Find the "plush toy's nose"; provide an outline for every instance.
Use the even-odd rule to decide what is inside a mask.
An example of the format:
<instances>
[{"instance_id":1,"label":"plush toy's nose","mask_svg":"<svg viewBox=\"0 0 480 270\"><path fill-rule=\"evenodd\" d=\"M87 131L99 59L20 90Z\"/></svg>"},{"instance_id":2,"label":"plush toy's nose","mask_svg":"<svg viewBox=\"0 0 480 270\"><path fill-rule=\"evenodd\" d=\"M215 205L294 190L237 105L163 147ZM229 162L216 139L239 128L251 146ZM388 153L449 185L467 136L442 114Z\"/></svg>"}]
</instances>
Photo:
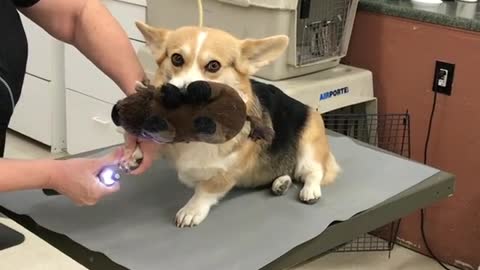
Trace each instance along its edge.
<instances>
[{"instance_id":1,"label":"plush toy's nose","mask_svg":"<svg viewBox=\"0 0 480 270\"><path fill-rule=\"evenodd\" d=\"M115 104L112 109L111 113L111 117L113 122L116 126L120 126L120 119L118 106L119 105Z\"/></svg>"},{"instance_id":2,"label":"plush toy's nose","mask_svg":"<svg viewBox=\"0 0 480 270\"><path fill-rule=\"evenodd\" d=\"M152 117L147 118L143 126L143 129L149 132L159 132L168 130L168 124L165 120L160 118L156 116L152 116Z\"/></svg>"},{"instance_id":3,"label":"plush toy's nose","mask_svg":"<svg viewBox=\"0 0 480 270\"><path fill-rule=\"evenodd\" d=\"M199 133L214 134L216 130L216 126L215 122L211 119L207 117L199 117L194 120L194 125L195 131Z\"/></svg>"}]
</instances>

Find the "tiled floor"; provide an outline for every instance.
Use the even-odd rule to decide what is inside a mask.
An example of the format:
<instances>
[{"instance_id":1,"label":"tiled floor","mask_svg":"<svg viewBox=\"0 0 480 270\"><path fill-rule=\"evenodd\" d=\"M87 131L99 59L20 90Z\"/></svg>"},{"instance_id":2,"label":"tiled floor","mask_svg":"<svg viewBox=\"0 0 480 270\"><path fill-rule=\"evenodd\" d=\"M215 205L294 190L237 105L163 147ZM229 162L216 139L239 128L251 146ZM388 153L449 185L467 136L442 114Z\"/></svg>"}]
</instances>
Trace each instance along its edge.
<instances>
[{"instance_id":1,"label":"tiled floor","mask_svg":"<svg viewBox=\"0 0 480 270\"><path fill-rule=\"evenodd\" d=\"M13 132L9 132L6 139L5 154L5 158L25 159L48 158L57 158L66 155L65 153L57 154L52 154L47 147L36 142L28 138Z\"/></svg>"},{"instance_id":2,"label":"tiled floor","mask_svg":"<svg viewBox=\"0 0 480 270\"><path fill-rule=\"evenodd\" d=\"M299 270L316 270L320 269L351 270L371 270L375 269L386 270L438 270L442 269L438 264L429 258L399 246L396 246L391 255L389 260L387 252L340 253L333 253L311 261L294 269ZM49 152L47 147L40 145L24 137L14 133L10 133L7 137L6 151L5 156L8 158L29 159L36 158L52 158L59 157L66 154L56 154L54 155Z\"/></svg>"},{"instance_id":3,"label":"tiled floor","mask_svg":"<svg viewBox=\"0 0 480 270\"><path fill-rule=\"evenodd\" d=\"M429 258L402 247L396 245L389 259L387 252L367 252L345 253L332 253L312 261L302 266L296 268L295 270L317 270L321 269L350 270L422 270L439 270L443 269L434 261ZM452 270L457 268L450 267Z\"/></svg>"}]
</instances>

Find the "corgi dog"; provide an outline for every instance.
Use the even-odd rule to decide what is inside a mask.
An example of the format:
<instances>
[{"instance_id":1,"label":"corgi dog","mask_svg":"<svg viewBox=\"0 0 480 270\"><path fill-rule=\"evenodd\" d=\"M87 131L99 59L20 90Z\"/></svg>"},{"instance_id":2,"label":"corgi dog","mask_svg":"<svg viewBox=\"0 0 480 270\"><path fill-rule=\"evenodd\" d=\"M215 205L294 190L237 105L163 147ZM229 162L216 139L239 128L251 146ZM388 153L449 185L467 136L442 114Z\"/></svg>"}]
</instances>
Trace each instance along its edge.
<instances>
[{"instance_id":1,"label":"corgi dog","mask_svg":"<svg viewBox=\"0 0 480 270\"><path fill-rule=\"evenodd\" d=\"M182 90L195 81L211 81L225 84L236 90L246 105L247 113L261 119L263 125L270 127L275 132L271 141L249 139L250 125L247 121L242 130L233 138L225 143L213 144L197 142L164 144L160 154L171 162L177 172L180 181L194 190L194 194L177 213L175 218L177 227L189 227L199 225L208 215L212 207L216 204L234 187L243 187L250 188L269 185L274 194L281 195L287 191L294 179L304 184L299 194L299 201L309 204L317 202L322 195L321 187L334 181L340 171L340 167L330 149L321 115L313 109L290 97L274 86L250 79L259 69L277 59L287 48L289 41L287 36L279 35L256 39L239 39L224 31L215 28L188 26L172 29L154 27L142 22L136 22L137 27L144 37L157 65L152 84L157 87L167 84L171 84ZM131 130L138 130L143 127L132 126ZM139 125L137 122L124 125Z\"/></svg>"}]
</instances>

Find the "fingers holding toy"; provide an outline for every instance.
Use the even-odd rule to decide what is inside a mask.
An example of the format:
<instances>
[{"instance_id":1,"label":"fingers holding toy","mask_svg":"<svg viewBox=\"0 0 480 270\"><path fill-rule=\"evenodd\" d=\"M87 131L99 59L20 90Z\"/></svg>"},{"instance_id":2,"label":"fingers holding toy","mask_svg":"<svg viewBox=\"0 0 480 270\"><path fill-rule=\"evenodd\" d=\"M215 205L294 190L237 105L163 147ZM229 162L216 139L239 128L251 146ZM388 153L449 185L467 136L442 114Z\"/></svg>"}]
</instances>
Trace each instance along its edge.
<instances>
[{"instance_id":1,"label":"fingers holding toy","mask_svg":"<svg viewBox=\"0 0 480 270\"><path fill-rule=\"evenodd\" d=\"M158 153L163 145L152 141L142 140L135 136L127 133L125 140L125 151L122 158L122 163L124 167L129 169L131 174L136 175L142 174L150 168Z\"/></svg>"},{"instance_id":2,"label":"fingers holding toy","mask_svg":"<svg viewBox=\"0 0 480 270\"><path fill-rule=\"evenodd\" d=\"M51 178L50 183L51 188L66 196L78 205L94 205L104 197L118 191L120 187L118 182L111 186L107 187L98 181L97 175L104 167L117 163L122 156L123 150L120 148L106 156L95 159L88 159L82 158L54 161L54 173Z\"/></svg>"}]
</instances>

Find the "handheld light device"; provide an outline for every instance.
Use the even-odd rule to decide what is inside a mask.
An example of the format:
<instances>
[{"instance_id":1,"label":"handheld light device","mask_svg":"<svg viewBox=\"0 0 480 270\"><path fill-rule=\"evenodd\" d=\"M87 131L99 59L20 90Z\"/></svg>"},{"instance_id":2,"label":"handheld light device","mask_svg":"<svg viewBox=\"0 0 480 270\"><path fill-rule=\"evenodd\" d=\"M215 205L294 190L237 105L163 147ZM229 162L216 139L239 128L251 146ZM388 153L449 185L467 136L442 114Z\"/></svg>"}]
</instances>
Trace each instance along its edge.
<instances>
[{"instance_id":1,"label":"handheld light device","mask_svg":"<svg viewBox=\"0 0 480 270\"><path fill-rule=\"evenodd\" d=\"M130 169L120 164L112 164L114 165L110 165L103 167L97 175L97 178L99 182L108 187L113 186L116 182L120 181L122 172L123 173L127 173L133 169L135 168ZM48 196L59 195L60 195L58 192L52 189L43 189L43 193Z\"/></svg>"},{"instance_id":2,"label":"handheld light device","mask_svg":"<svg viewBox=\"0 0 480 270\"><path fill-rule=\"evenodd\" d=\"M100 182L106 186L109 187L113 185L120 180L121 176L120 174L122 171L122 167L118 165L111 165L105 167L98 173L97 177Z\"/></svg>"}]
</instances>

